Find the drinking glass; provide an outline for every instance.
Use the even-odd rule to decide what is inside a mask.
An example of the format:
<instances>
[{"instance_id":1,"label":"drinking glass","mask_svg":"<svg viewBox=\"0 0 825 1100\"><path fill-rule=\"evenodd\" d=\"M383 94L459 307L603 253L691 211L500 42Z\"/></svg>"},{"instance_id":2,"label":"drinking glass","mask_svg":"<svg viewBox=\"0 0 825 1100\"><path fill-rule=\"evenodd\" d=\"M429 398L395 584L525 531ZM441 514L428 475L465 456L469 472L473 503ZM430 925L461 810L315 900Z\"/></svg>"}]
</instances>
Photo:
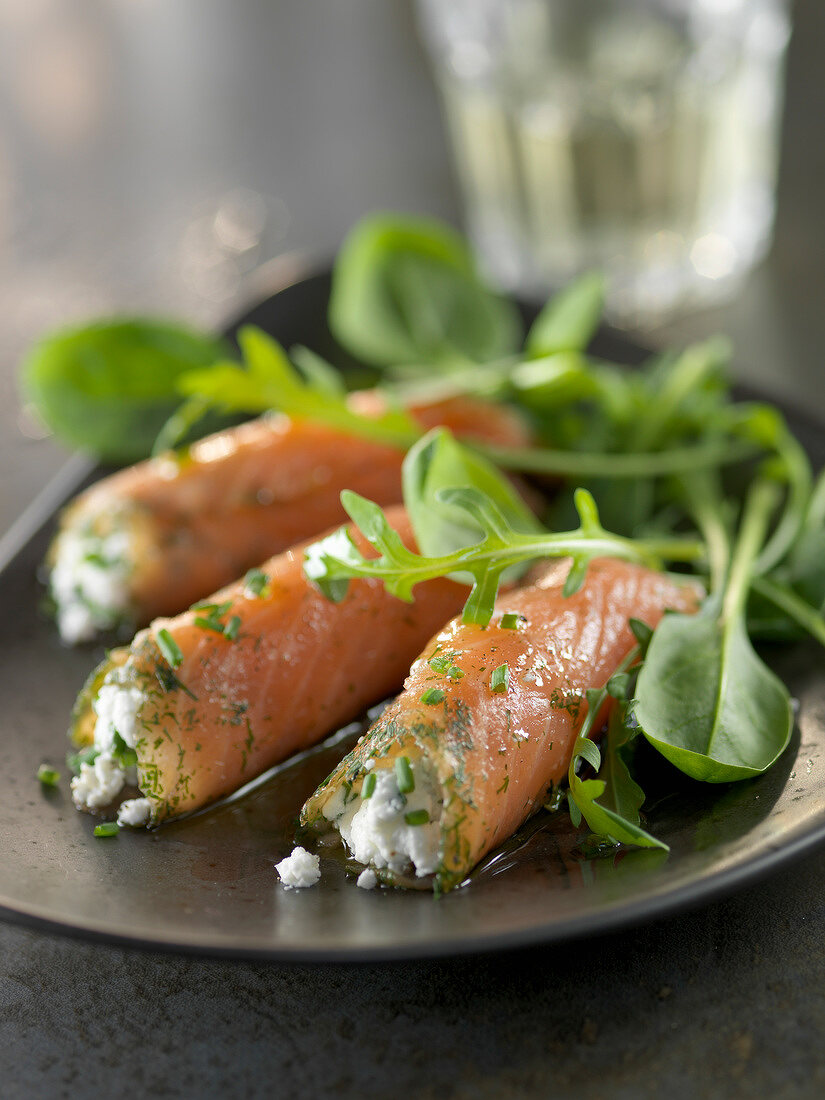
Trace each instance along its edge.
<instances>
[{"instance_id":1,"label":"drinking glass","mask_svg":"<svg viewBox=\"0 0 825 1100\"><path fill-rule=\"evenodd\" d=\"M602 268L608 277L608 308L615 319L636 324L660 320L686 306L715 302L731 294L769 246L774 215L783 65L790 26L786 0L418 0L418 11L442 100L471 238L485 272L503 288L539 297L583 269Z\"/></svg>"}]
</instances>

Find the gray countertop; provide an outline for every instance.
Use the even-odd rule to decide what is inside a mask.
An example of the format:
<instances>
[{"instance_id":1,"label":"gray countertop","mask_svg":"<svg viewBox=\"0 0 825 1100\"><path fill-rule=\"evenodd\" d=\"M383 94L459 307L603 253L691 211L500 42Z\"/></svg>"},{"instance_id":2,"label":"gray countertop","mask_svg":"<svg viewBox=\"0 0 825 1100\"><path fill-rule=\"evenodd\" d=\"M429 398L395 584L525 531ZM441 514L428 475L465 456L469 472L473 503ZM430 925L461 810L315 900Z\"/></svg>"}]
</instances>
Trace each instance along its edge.
<instances>
[{"instance_id":1,"label":"gray countertop","mask_svg":"<svg viewBox=\"0 0 825 1100\"><path fill-rule=\"evenodd\" d=\"M0 1096L325 1096L816 1097L824 1093L825 852L735 897L647 927L564 948L426 963L352 967L243 964L139 953L0 924ZM306 0L301 4L255 0L176 0L172 3L90 5L82 0L0 5L0 284L4 318L0 336L0 533L67 458L18 407L13 379L25 345L46 328L97 312L161 310L215 325L254 294L256 268L294 248L328 256L357 216L378 206L458 215L436 101L408 5L377 0ZM820 348L825 331L825 217L822 199L825 9L807 0L798 3L790 59L777 244L734 304L672 324L654 338L685 339L722 329L734 338L740 375L807 408L825 412Z\"/></svg>"}]
</instances>

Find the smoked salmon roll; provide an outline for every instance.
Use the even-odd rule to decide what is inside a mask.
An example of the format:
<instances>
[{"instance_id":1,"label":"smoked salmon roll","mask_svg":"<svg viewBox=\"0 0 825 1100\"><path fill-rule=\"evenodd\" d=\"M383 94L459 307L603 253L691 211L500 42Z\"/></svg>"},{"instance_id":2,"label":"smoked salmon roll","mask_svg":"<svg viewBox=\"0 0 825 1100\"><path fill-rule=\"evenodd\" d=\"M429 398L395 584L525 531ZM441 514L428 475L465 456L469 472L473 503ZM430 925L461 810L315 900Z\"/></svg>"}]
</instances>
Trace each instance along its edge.
<instances>
[{"instance_id":1,"label":"smoked salmon roll","mask_svg":"<svg viewBox=\"0 0 825 1100\"><path fill-rule=\"evenodd\" d=\"M654 627L666 609L695 610L698 590L643 567L602 558L590 564L583 586L571 597L561 595L570 562L553 563L534 584L500 595L491 624L485 628L453 620L432 639L411 669L403 692L382 714L362 740L302 807L301 825L323 832L335 828L354 859L367 869L359 885L373 885L377 877L394 885L430 885L443 892L459 884L485 854L496 847L547 801L549 792L565 778L576 738L585 716L587 689L602 687L636 643L627 621L633 616Z\"/></svg>"},{"instance_id":2,"label":"smoked salmon roll","mask_svg":"<svg viewBox=\"0 0 825 1100\"><path fill-rule=\"evenodd\" d=\"M145 624L156 616L174 614L234 579L254 565L345 520L339 492L348 487L383 505L401 502L401 451L381 443L348 435L321 424L270 415L208 437L179 453L171 453L127 468L93 485L64 510L47 562L60 635L70 644L90 640L102 631ZM445 424L461 437L515 446L528 442L527 428L513 410L472 399L456 398L409 409L424 429ZM379 415L386 406L375 391L352 394L350 405L363 415Z\"/></svg>"},{"instance_id":3,"label":"smoked salmon roll","mask_svg":"<svg viewBox=\"0 0 825 1100\"><path fill-rule=\"evenodd\" d=\"M411 662L431 634L460 609L467 589L442 578L422 585L412 606L389 595L378 580L355 581L343 602L332 604L303 576L304 545L277 556L204 603L173 619L157 619L127 647L113 650L93 674L76 704L72 736L81 753L71 791L77 808L100 811L114 804L131 784L138 790L119 807L119 822L133 826L153 823L197 809L231 792L291 754L306 749L400 687ZM389 521L409 545L414 545L409 521L402 507L388 510ZM370 547L355 533L360 549L367 554Z\"/></svg>"}]
</instances>

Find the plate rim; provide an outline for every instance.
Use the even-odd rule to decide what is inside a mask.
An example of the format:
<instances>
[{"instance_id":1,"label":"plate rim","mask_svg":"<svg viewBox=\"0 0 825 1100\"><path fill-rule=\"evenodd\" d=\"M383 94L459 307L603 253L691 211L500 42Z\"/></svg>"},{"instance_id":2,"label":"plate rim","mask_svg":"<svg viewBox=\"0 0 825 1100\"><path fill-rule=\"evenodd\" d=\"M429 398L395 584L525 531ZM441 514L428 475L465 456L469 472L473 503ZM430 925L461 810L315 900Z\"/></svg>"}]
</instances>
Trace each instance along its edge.
<instances>
[{"instance_id":1,"label":"plate rim","mask_svg":"<svg viewBox=\"0 0 825 1100\"><path fill-rule=\"evenodd\" d=\"M800 860L825 844L825 813L778 847L768 846L734 866L662 892L594 910L589 914L507 931L470 935L467 939L444 937L384 945L320 946L309 947L227 943L171 937L153 938L113 930L101 922L56 919L39 906L9 903L9 898L0 898L0 920L25 928L93 943L149 952L242 961L266 961L321 965L391 963L512 951L541 945L549 947L639 927L727 897ZM0 539L0 575L8 569L97 467L86 457L76 452L46 484ZM329 268L299 253L289 255L285 263L273 266L265 293L254 299L222 325L223 334L231 336L250 314L287 289L329 275ZM782 410L812 430L821 430L822 422L807 409L797 408L792 401L773 395ZM604 330L639 351L644 347L631 335L608 329ZM759 392L739 384L735 388L744 396L759 396Z\"/></svg>"}]
</instances>

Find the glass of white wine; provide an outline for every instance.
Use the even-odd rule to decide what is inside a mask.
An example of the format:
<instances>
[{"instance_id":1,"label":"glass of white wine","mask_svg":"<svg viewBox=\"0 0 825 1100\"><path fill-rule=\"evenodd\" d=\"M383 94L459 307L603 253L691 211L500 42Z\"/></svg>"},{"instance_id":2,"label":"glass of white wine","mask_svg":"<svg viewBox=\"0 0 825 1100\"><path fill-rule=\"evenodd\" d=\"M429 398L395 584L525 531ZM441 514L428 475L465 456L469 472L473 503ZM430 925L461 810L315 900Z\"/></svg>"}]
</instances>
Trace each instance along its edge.
<instances>
[{"instance_id":1,"label":"glass of white wine","mask_svg":"<svg viewBox=\"0 0 825 1100\"><path fill-rule=\"evenodd\" d=\"M431 52L465 204L469 232L487 275L506 289L539 296L586 268L602 268L609 278L608 308L615 320L634 325L658 322L686 307L717 302L731 294L769 246L774 214L784 52L791 29L786 0L418 0L421 27Z\"/></svg>"}]
</instances>

